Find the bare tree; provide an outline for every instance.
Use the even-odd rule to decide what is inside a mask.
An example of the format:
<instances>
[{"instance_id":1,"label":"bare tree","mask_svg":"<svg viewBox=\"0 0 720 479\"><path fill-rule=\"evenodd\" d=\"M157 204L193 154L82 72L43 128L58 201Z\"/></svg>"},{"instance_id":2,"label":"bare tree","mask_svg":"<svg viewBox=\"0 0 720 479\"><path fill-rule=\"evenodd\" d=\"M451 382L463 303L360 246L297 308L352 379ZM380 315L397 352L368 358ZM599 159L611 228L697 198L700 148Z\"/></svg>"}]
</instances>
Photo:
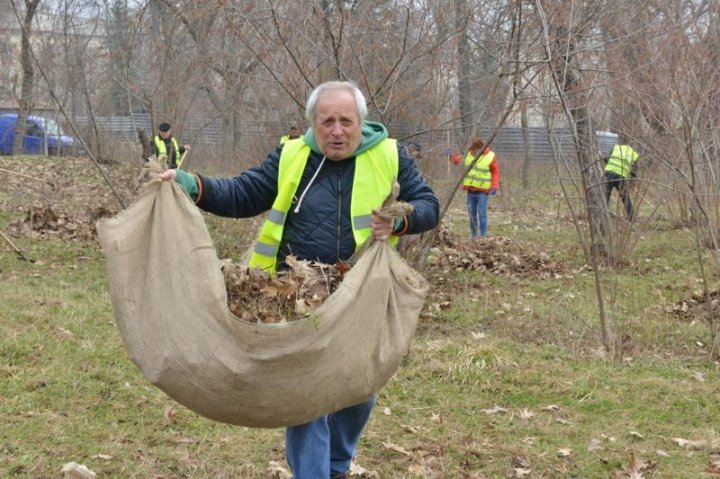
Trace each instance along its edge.
<instances>
[{"instance_id":1,"label":"bare tree","mask_svg":"<svg viewBox=\"0 0 720 479\"><path fill-rule=\"evenodd\" d=\"M21 13L13 0L11 0L18 21L21 25L21 41L20 62L22 71L21 90L18 100L18 116L13 143L13 152L22 152L25 133L25 124L27 115L31 112L33 98L34 70L31 53L32 23L40 0L25 0L24 3L25 10L21 20Z\"/></svg>"}]
</instances>

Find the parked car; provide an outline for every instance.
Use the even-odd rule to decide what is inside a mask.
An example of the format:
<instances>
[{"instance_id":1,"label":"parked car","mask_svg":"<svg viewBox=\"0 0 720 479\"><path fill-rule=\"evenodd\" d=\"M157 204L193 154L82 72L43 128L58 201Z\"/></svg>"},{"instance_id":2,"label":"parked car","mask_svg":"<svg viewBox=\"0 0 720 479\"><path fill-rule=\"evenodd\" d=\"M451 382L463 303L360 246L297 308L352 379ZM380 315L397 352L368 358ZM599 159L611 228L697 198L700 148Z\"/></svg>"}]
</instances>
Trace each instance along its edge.
<instances>
[{"instance_id":1,"label":"parked car","mask_svg":"<svg viewBox=\"0 0 720 479\"><path fill-rule=\"evenodd\" d=\"M28 115L26 119L25 136L23 142L23 154L69 155L78 153L79 147L79 142L71 136L65 134L54 120L43 117ZM12 153L12 148L18 116L17 112L0 115L0 154L8 155Z\"/></svg>"}]
</instances>

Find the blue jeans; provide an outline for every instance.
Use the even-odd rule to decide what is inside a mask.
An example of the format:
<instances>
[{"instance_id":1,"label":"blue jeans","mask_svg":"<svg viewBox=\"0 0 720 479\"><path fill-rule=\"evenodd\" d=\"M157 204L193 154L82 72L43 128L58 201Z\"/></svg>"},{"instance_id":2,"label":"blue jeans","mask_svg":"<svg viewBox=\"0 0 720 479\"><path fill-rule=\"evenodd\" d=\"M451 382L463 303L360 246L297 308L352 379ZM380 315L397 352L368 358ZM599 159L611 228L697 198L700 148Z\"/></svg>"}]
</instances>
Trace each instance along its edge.
<instances>
[{"instance_id":1,"label":"blue jeans","mask_svg":"<svg viewBox=\"0 0 720 479\"><path fill-rule=\"evenodd\" d=\"M372 409L376 401L374 396L367 401L318 418L306 424L288 427L286 431L286 459L293 473L293 479L325 479L335 475L346 473L349 469L362 431L368 420Z\"/></svg>"},{"instance_id":2,"label":"blue jeans","mask_svg":"<svg viewBox=\"0 0 720 479\"><path fill-rule=\"evenodd\" d=\"M487 216L488 194L485 192L479 192L467 191L467 205L470 218L470 224L471 238L478 238L478 224L481 238L487 236Z\"/></svg>"}]
</instances>

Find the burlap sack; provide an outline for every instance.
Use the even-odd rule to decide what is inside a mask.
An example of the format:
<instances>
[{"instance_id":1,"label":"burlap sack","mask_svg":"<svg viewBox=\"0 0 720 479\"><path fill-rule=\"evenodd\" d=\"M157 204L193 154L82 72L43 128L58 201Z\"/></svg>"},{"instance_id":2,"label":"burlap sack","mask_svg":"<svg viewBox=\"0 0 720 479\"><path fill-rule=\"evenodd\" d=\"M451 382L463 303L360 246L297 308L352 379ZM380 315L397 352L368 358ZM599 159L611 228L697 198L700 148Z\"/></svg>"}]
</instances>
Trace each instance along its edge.
<instances>
[{"instance_id":1,"label":"burlap sack","mask_svg":"<svg viewBox=\"0 0 720 479\"><path fill-rule=\"evenodd\" d=\"M129 355L147 379L180 403L199 414L218 421L252 427L276 427L301 424L325 414L365 401L392 377L409 348L426 291L425 281L386 243L377 243L364 253L333 295L309 318L282 324L253 324L238 319L228 310L224 280L217 255L201 214L177 184L170 182L150 183L138 201L115 217L97 223L100 241L106 254L111 296L117 324Z\"/></svg>"}]
</instances>

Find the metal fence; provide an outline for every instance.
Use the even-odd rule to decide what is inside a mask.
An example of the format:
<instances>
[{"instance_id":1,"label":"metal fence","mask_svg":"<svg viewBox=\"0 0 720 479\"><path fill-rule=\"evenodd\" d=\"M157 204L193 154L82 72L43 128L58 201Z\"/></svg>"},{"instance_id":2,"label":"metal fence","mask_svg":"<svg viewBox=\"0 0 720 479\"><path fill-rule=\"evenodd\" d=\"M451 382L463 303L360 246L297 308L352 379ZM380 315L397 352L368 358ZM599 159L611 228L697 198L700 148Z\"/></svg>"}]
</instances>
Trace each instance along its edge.
<instances>
[{"instance_id":1,"label":"metal fence","mask_svg":"<svg viewBox=\"0 0 720 479\"><path fill-rule=\"evenodd\" d=\"M557 128L550 130L540 127L527 128L530 155L533 161L551 161L556 157L576 158L576 154L571 131L566 128ZM96 127L110 142L137 142L137 129L144 129L149 136L153 135L154 129L148 114L136 114L131 117L93 117ZM221 145L223 141L221 120L198 117L189 117L183 122L179 138L179 142L210 145ZM522 127L506 127L499 130L492 144L492 148L497 154L508 158L525 156L525 142ZM239 130L246 141L266 141L271 137L274 141L285 133L284 127L276 122L246 121L239 124ZM413 136L413 132L406 127L395 127L388 125L391 136L399 138L413 137L409 141L418 142L424 151L441 151L454 147L437 141L433 142L433 138L444 137L447 143L447 135L434 135L427 133ZM618 135L608 132L596 131L598 155L606 156L618 141ZM86 117L75 120L80 131L88 131L91 119ZM484 138L489 138L491 134L490 130L478 132Z\"/></svg>"}]
</instances>

